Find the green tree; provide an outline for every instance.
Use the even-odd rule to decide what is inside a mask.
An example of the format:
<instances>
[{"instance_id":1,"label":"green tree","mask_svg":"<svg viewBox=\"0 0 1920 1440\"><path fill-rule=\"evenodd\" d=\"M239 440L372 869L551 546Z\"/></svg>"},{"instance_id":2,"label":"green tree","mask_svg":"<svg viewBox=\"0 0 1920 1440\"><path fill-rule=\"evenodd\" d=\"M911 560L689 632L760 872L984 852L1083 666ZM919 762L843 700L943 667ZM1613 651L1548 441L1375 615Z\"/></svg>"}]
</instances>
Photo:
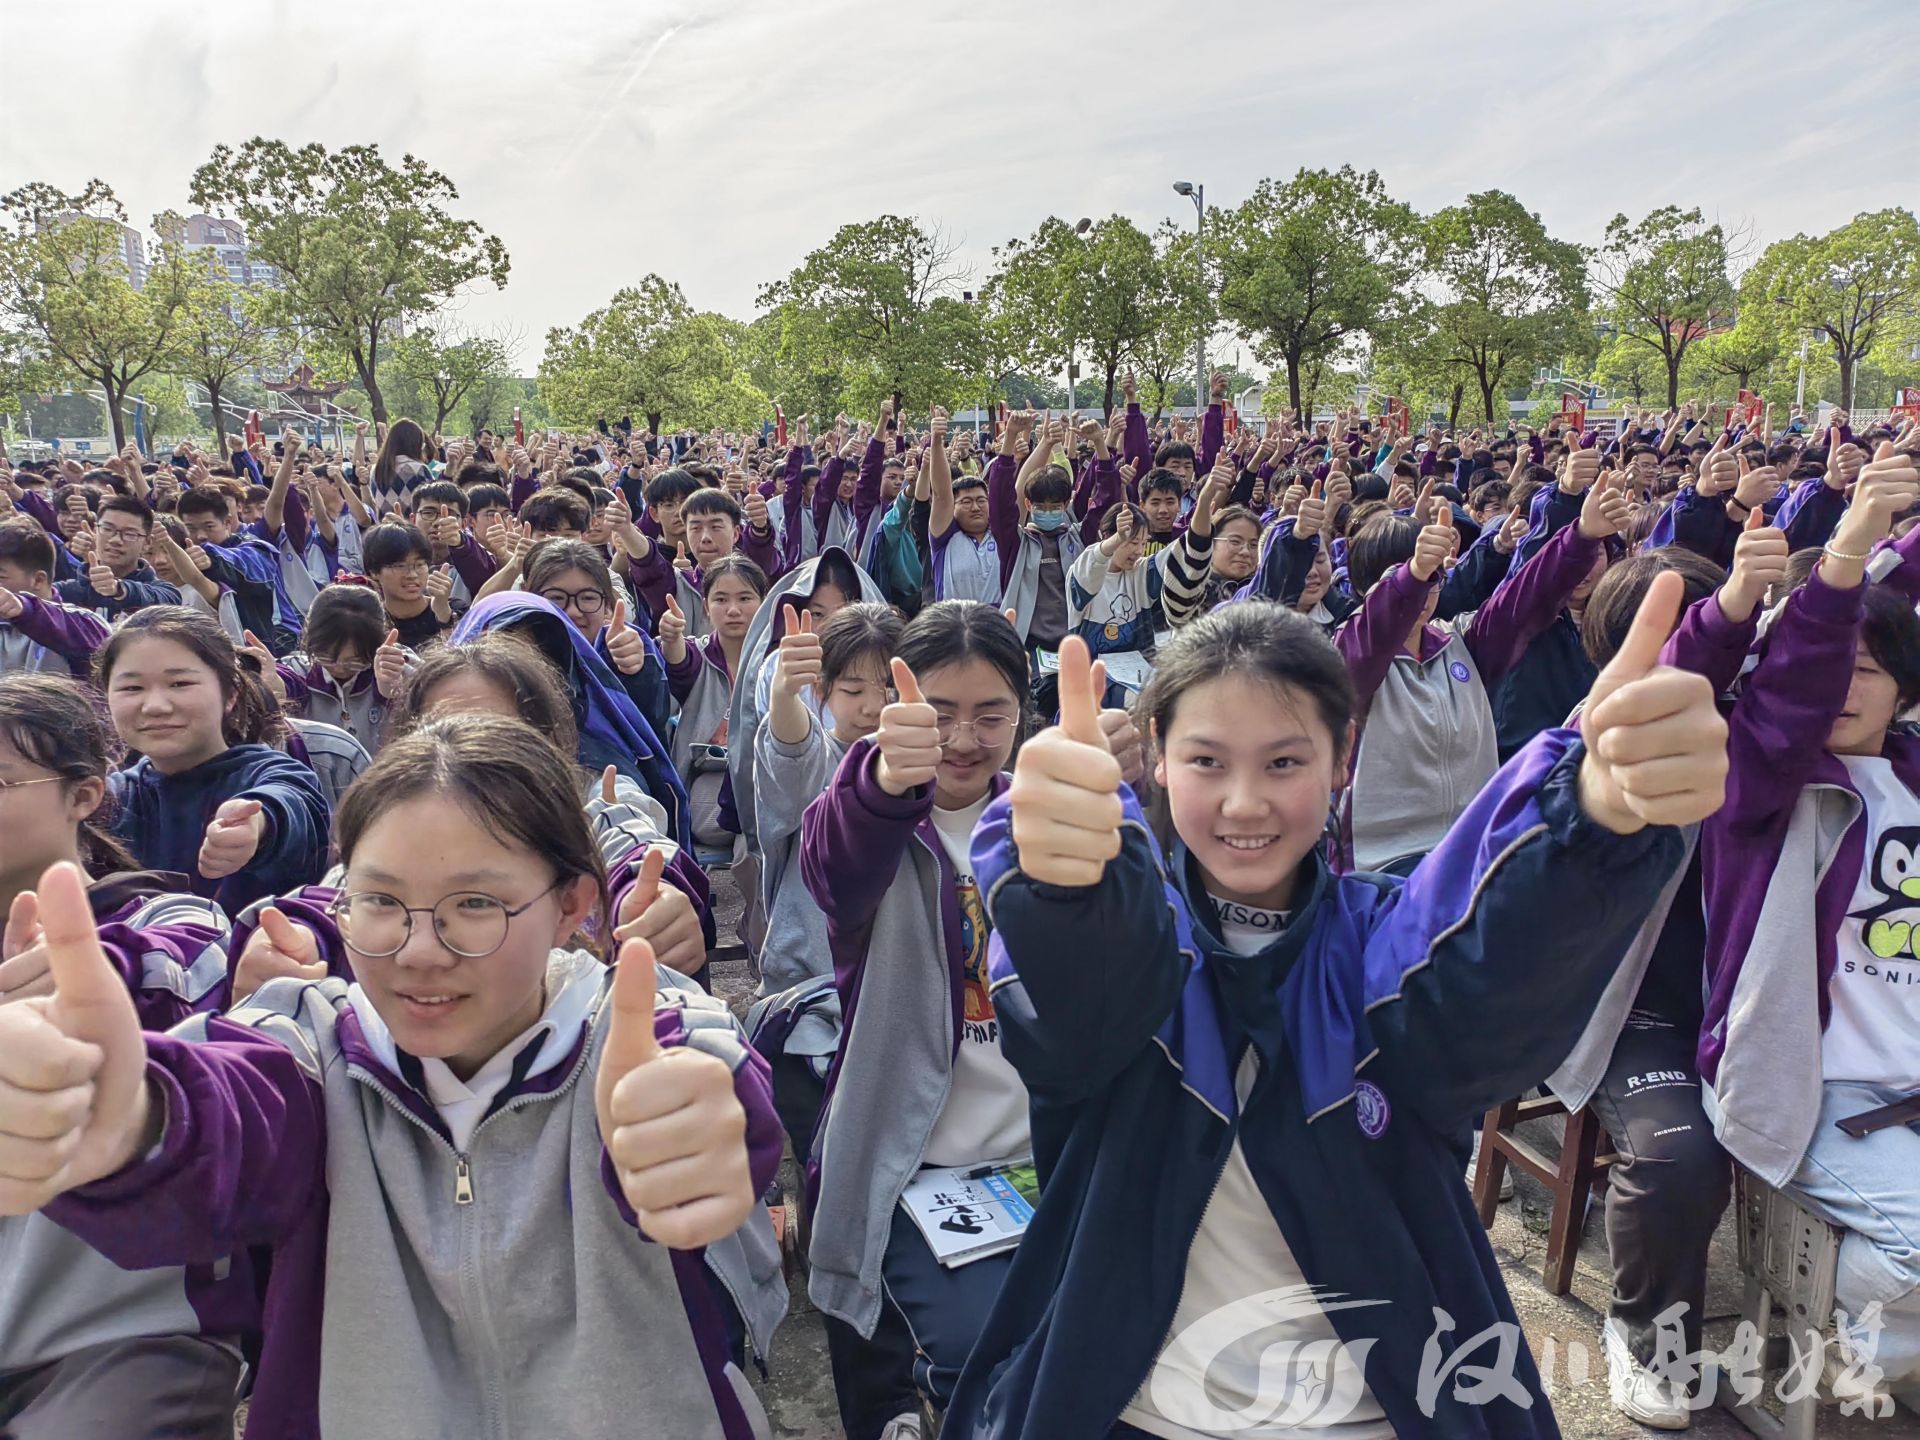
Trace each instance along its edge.
<instances>
[{"instance_id":1,"label":"green tree","mask_svg":"<svg viewBox=\"0 0 1920 1440\"><path fill-rule=\"evenodd\" d=\"M1660 363L1668 406L1679 405L1681 373L1690 349L1733 313L1734 293L1727 274L1729 257L1727 237L1719 224L1706 224L1699 209L1659 208L1635 225L1619 214L1609 223L1602 246L1594 254L1590 280L1620 341L1649 350Z\"/></svg>"},{"instance_id":2,"label":"green tree","mask_svg":"<svg viewBox=\"0 0 1920 1440\"><path fill-rule=\"evenodd\" d=\"M1735 391L1757 389L1759 377L1779 359L1782 353L1781 310L1759 285L1742 283L1735 323L1730 329L1709 335L1697 349L1706 370L1720 380L1730 382Z\"/></svg>"},{"instance_id":3,"label":"green tree","mask_svg":"<svg viewBox=\"0 0 1920 1440\"><path fill-rule=\"evenodd\" d=\"M979 312L956 293L963 273L953 264L954 245L909 218L884 215L872 221L842 226L828 244L808 254L786 278L761 289L759 304L772 310L788 306L781 323L781 352L787 365L812 373L836 372L843 378L837 399L850 411L868 412L890 393L898 393L909 409L923 412L933 404L951 405L963 401L986 366Z\"/></svg>"},{"instance_id":4,"label":"green tree","mask_svg":"<svg viewBox=\"0 0 1920 1440\"><path fill-rule=\"evenodd\" d=\"M279 332L268 323L262 298L207 268L194 275L184 315L177 374L200 385L208 391L216 453L225 453L226 408L238 381L279 355Z\"/></svg>"},{"instance_id":5,"label":"green tree","mask_svg":"<svg viewBox=\"0 0 1920 1440\"><path fill-rule=\"evenodd\" d=\"M1587 290L1584 281L1584 254L1578 246L1552 238L1539 218L1511 195L1496 190L1469 195L1463 204L1441 210L1424 224L1425 272L1434 290L1429 344L1443 364L1465 371L1478 391L1487 424L1504 423L1507 383L1560 356L1575 333L1586 325Z\"/></svg>"},{"instance_id":6,"label":"green tree","mask_svg":"<svg viewBox=\"0 0 1920 1440\"><path fill-rule=\"evenodd\" d=\"M367 397L374 419L384 424L389 416L379 380L380 355L395 327L434 311L477 281L504 287L510 264L502 241L444 208L459 195L450 179L409 154L395 167L382 158L377 146L355 145L333 152L316 143L295 149L280 141L255 137L235 151L221 144L193 176L190 192L194 204L241 220L254 258L275 266L283 288L267 292L272 320L301 332L308 345L340 355Z\"/></svg>"},{"instance_id":7,"label":"green tree","mask_svg":"<svg viewBox=\"0 0 1920 1440\"><path fill-rule=\"evenodd\" d=\"M1847 224L1821 237L1796 236L1776 242L1762 255L1768 297L1780 304L1790 327L1822 332L1840 375L1839 405L1853 407L1857 366L1871 354L1883 333L1899 330L1920 305L1920 228L1912 213L1900 207L1860 214Z\"/></svg>"},{"instance_id":8,"label":"green tree","mask_svg":"<svg viewBox=\"0 0 1920 1440\"><path fill-rule=\"evenodd\" d=\"M13 221L13 232L0 235L0 315L28 347L63 374L103 389L116 448L126 440L125 403L134 385L148 375L168 370L179 358L184 317L191 289L192 269L177 246L166 240L148 248L145 282L137 289L128 271L121 226L126 213L110 187L96 179L74 196L37 181L0 198L0 209ZM154 218L161 234L171 233L167 216Z\"/></svg>"},{"instance_id":9,"label":"green tree","mask_svg":"<svg viewBox=\"0 0 1920 1440\"><path fill-rule=\"evenodd\" d=\"M576 326L550 329L539 375L540 395L561 424L583 425L631 414L645 415L648 428L658 435L663 424L707 424L701 401L738 381L753 383L743 372L744 332L737 322L692 308L677 285L651 274L638 284L618 291L608 305L591 313Z\"/></svg>"},{"instance_id":10,"label":"green tree","mask_svg":"<svg viewBox=\"0 0 1920 1440\"><path fill-rule=\"evenodd\" d=\"M1207 253L1220 274L1219 308L1265 366L1286 369L1291 404L1300 408L1314 367L1323 371L1341 349L1390 324L1405 304L1417 264L1414 211L1389 196L1375 171L1362 174L1345 165L1337 172L1301 169L1291 181L1262 180L1248 200L1235 210L1211 212L1206 225Z\"/></svg>"},{"instance_id":11,"label":"green tree","mask_svg":"<svg viewBox=\"0 0 1920 1440\"><path fill-rule=\"evenodd\" d=\"M1156 423L1167 406L1192 403L1192 390L1198 379L1195 367L1195 343L1212 330L1218 318L1199 236L1167 220L1155 233L1157 294L1151 311L1152 325L1135 347L1143 378L1142 395L1152 395L1152 420ZM1187 393L1184 399L1178 397L1184 380Z\"/></svg>"},{"instance_id":12,"label":"green tree","mask_svg":"<svg viewBox=\"0 0 1920 1440\"><path fill-rule=\"evenodd\" d=\"M202 420L180 376L155 374L145 378L132 398L136 403L136 413L142 414L149 453L159 452L163 438L176 441L201 434Z\"/></svg>"},{"instance_id":13,"label":"green tree","mask_svg":"<svg viewBox=\"0 0 1920 1440\"><path fill-rule=\"evenodd\" d=\"M437 329L426 325L412 330L391 348L393 370L410 381L430 407L434 416L431 433L442 433L450 417L475 388L495 378L511 375L511 356L507 344L498 337L467 334L450 325Z\"/></svg>"}]
</instances>

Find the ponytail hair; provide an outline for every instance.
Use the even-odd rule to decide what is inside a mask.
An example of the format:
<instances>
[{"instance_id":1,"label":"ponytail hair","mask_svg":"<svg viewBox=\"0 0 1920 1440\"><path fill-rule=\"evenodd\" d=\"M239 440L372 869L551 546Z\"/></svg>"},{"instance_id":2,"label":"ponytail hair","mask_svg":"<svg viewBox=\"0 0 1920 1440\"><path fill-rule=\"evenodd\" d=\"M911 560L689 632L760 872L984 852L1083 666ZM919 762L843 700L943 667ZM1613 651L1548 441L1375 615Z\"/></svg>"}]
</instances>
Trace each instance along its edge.
<instances>
[{"instance_id":1,"label":"ponytail hair","mask_svg":"<svg viewBox=\"0 0 1920 1440\"><path fill-rule=\"evenodd\" d=\"M227 706L222 721L223 736L229 745L258 744L283 749L291 730L279 705L255 668L259 661L249 654L244 664L232 640L212 617L182 606L161 605L141 609L125 619L94 658L95 683L102 692L108 690L116 664L128 646L140 639L163 639L179 643L214 671Z\"/></svg>"},{"instance_id":2,"label":"ponytail hair","mask_svg":"<svg viewBox=\"0 0 1920 1440\"><path fill-rule=\"evenodd\" d=\"M30 763L59 776L64 790L69 793L74 785L93 778L105 784L116 746L114 734L90 698L76 683L48 674L17 672L0 676L0 737ZM111 804L110 797L79 824L79 848L90 876L96 880L117 873L141 869L140 864L107 827Z\"/></svg>"}]
</instances>

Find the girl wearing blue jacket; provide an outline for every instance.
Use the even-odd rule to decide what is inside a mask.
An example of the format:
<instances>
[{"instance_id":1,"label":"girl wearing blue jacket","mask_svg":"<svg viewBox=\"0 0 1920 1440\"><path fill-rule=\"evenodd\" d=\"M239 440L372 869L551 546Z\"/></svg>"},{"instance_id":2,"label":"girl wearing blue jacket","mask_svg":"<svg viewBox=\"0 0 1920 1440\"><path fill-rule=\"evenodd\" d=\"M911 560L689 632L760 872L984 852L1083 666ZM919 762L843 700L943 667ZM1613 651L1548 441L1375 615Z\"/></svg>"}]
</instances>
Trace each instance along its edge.
<instances>
[{"instance_id":1,"label":"girl wearing blue jacket","mask_svg":"<svg viewBox=\"0 0 1920 1440\"><path fill-rule=\"evenodd\" d=\"M1345 1440L1393 1437L1550 1437L1558 1433L1459 1172L1469 1123L1488 1106L1539 1081L1566 1052L1681 852L1677 827L1709 815L1721 799L1727 735L1706 680L1655 664L1680 606L1679 578L1662 576L1588 700L1584 731L1543 734L1498 774L1409 878L1331 874L1318 842L1351 745L1355 696L1339 657L1308 619L1260 602L1220 610L1175 637L1141 700L1167 810L1163 851L1102 738L1085 650L1062 651L1062 723L1026 744L1007 795L986 812L972 854L993 929L991 986L1004 1049L1028 1088L1042 1199L956 1391L948 1421L956 1434L1034 1437L1243 1436L1314 1425ZM1427 1349L1446 1355L1472 1338L1473 1359L1506 1377L1468 1402ZM1541 964L1541 935L1558 935L1551 964Z\"/></svg>"},{"instance_id":2,"label":"girl wearing blue jacket","mask_svg":"<svg viewBox=\"0 0 1920 1440\"><path fill-rule=\"evenodd\" d=\"M156 605L129 617L102 648L96 662L96 681L106 694L114 729L138 760L110 777L115 833L144 866L190 876L193 891L235 914L260 897L302 883L324 870L330 807L313 769L273 747L285 726L258 679L241 668L234 645L214 620L182 607Z\"/></svg>"}]
</instances>

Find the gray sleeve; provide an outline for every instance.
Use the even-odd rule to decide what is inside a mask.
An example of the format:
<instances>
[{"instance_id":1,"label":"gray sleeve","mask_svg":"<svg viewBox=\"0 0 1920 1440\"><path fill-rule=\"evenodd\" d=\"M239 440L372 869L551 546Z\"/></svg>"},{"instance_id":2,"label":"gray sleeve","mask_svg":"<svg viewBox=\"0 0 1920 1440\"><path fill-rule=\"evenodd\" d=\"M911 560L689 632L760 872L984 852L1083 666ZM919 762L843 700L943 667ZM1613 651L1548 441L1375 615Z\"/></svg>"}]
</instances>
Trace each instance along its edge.
<instances>
[{"instance_id":1,"label":"gray sleeve","mask_svg":"<svg viewBox=\"0 0 1920 1440\"><path fill-rule=\"evenodd\" d=\"M764 719L755 738L753 758L758 830L763 847L798 833L806 808L823 792L832 776L834 762L818 719L811 716L808 737L796 747L778 741Z\"/></svg>"}]
</instances>

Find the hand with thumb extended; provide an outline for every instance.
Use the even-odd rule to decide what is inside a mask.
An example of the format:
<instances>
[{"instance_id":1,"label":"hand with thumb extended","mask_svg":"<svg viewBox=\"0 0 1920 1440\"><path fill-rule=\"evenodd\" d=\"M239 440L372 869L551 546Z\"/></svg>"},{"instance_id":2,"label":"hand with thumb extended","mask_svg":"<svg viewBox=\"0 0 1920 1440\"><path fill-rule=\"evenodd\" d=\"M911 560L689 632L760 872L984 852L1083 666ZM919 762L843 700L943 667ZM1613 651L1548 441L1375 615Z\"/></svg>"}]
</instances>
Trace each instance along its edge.
<instances>
[{"instance_id":1,"label":"hand with thumb extended","mask_svg":"<svg viewBox=\"0 0 1920 1440\"><path fill-rule=\"evenodd\" d=\"M620 673L630 675L637 674L644 668L647 657L646 645L640 634L627 623L624 599L616 600L605 636L609 656Z\"/></svg>"},{"instance_id":2,"label":"hand with thumb extended","mask_svg":"<svg viewBox=\"0 0 1920 1440\"><path fill-rule=\"evenodd\" d=\"M694 976L707 964L705 940L699 911L687 894L675 884L662 884L668 851L656 844L646 851L632 885L622 897L616 915L615 941L638 939L648 943L658 963L679 973Z\"/></svg>"},{"instance_id":3,"label":"hand with thumb extended","mask_svg":"<svg viewBox=\"0 0 1920 1440\"><path fill-rule=\"evenodd\" d=\"M616 1177L641 1229L654 1240L676 1249L692 1249L719 1241L737 1230L756 1206L746 1139L746 1116L734 1090L733 1075L724 1061L688 1046L661 1047L655 1035L656 977L654 953L644 940L623 943L604 1005L607 1015L595 1078L595 1107L601 1137Z\"/></svg>"},{"instance_id":4,"label":"hand with thumb extended","mask_svg":"<svg viewBox=\"0 0 1920 1440\"><path fill-rule=\"evenodd\" d=\"M1717 710L1711 684L1701 675L1659 665L1660 653L1678 619L1685 592L1680 574L1669 571L1656 576L1642 601L1625 641L1592 685L1579 723L1586 748L1579 779L1582 808L1590 818L1615 833L1630 834L1650 824L1687 826L1715 813L1724 801L1727 769L1727 725Z\"/></svg>"},{"instance_id":5,"label":"hand with thumb extended","mask_svg":"<svg viewBox=\"0 0 1920 1440\"><path fill-rule=\"evenodd\" d=\"M898 700L883 708L874 740L877 757L875 776L883 790L898 797L935 780L942 755L936 711L921 692L913 672L904 661L895 656L890 663Z\"/></svg>"},{"instance_id":6,"label":"hand with thumb extended","mask_svg":"<svg viewBox=\"0 0 1920 1440\"><path fill-rule=\"evenodd\" d=\"M199 875L211 880L223 879L243 869L253 858L265 833L265 819L261 802L237 798L223 802L207 827L197 862Z\"/></svg>"},{"instance_id":7,"label":"hand with thumb extended","mask_svg":"<svg viewBox=\"0 0 1920 1440\"><path fill-rule=\"evenodd\" d=\"M618 803L617 792L618 767L610 763L602 772L600 784L600 801L607 806L612 806Z\"/></svg>"},{"instance_id":8,"label":"hand with thumb extended","mask_svg":"<svg viewBox=\"0 0 1920 1440\"><path fill-rule=\"evenodd\" d=\"M390 629L374 657L373 668L376 688L381 697L389 701L398 698L405 679L405 657L401 647L397 629Z\"/></svg>"},{"instance_id":9,"label":"hand with thumb extended","mask_svg":"<svg viewBox=\"0 0 1920 1440\"><path fill-rule=\"evenodd\" d=\"M291 977L313 982L326 978L330 971L322 958L317 937L307 926L294 921L279 909L270 906L260 911L257 929L248 937L233 975L233 1000L236 1005L273 978Z\"/></svg>"},{"instance_id":10,"label":"hand with thumb extended","mask_svg":"<svg viewBox=\"0 0 1920 1440\"><path fill-rule=\"evenodd\" d=\"M1101 719L1093 666L1084 640L1069 635L1059 651L1059 723L1036 736L1021 749L1010 789L1012 831L1022 871L1037 881L1066 887L1098 884L1107 863L1121 852L1122 766L1110 750Z\"/></svg>"},{"instance_id":11,"label":"hand with thumb extended","mask_svg":"<svg viewBox=\"0 0 1920 1440\"><path fill-rule=\"evenodd\" d=\"M0 1006L0 1186L0 1215L24 1215L38 1210L57 1195L123 1169L158 1138L148 1131L157 1120L145 1083L146 1052L137 1015L125 983L104 955L81 871L65 861L44 873L36 895L53 994Z\"/></svg>"},{"instance_id":12,"label":"hand with thumb extended","mask_svg":"<svg viewBox=\"0 0 1920 1440\"><path fill-rule=\"evenodd\" d=\"M795 611L791 605L783 607L783 633L778 647L775 671L772 683L775 692L790 697L798 697L809 685L818 686L823 660L821 640L814 630L811 611Z\"/></svg>"}]
</instances>

